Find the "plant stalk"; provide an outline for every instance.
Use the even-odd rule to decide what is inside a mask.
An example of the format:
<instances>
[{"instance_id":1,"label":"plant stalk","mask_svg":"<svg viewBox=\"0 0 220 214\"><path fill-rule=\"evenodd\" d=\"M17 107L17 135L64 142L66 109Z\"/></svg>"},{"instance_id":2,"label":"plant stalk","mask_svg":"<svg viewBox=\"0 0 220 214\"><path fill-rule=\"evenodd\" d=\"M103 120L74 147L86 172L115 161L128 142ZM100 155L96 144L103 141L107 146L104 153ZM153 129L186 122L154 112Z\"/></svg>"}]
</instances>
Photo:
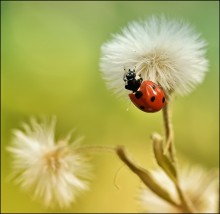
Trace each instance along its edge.
<instances>
[{"instance_id":1,"label":"plant stalk","mask_svg":"<svg viewBox=\"0 0 220 214\"><path fill-rule=\"evenodd\" d=\"M163 109L163 117L165 133L165 142L166 142L164 150L164 154L165 156L168 152L168 156L175 166L176 168L176 155L175 148L173 140L174 140L173 135L174 135L173 128L171 120L169 105L169 102L166 102L166 104ZM176 183L175 181L175 186L180 199L182 208L185 212L192 213L196 213L195 209L192 203L191 202L185 195L180 187L178 178ZM178 170L176 169L177 170L177 174L178 174Z\"/></svg>"},{"instance_id":2,"label":"plant stalk","mask_svg":"<svg viewBox=\"0 0 220 214\"><path fill-rule=\"evenodd\" d=\"M165 138L166 144L164 150L164 155L166 155L169 151L169 157L173 163L176 163L175 153L175 149L173 143L173 129L171 121L170 111L169 110L169 105L167 101L163 109L163 117L165 133Z\"/></svg>"},{"instance_id":3,"label":"plant stalk","mask_svg":"<svg viewBox=\"0 0 220 214\"><path fill-rule=\"evenodd\" d=\"M178 193L179 197L181 201L182 210L185 212L190 213L197 213L192 203L188 199L182 191L179 185L177 184L175 184L176 189Z\"/></svg>"}]
</instances>

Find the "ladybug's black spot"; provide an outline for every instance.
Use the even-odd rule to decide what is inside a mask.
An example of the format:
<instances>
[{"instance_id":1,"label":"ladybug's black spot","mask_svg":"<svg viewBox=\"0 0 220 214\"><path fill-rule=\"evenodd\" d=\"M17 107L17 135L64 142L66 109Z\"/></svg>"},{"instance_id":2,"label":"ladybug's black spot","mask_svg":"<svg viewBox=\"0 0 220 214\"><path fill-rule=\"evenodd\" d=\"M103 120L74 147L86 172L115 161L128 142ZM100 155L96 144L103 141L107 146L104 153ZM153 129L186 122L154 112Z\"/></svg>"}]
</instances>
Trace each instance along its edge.
<instances>
[{"instance_id":1,"label":"ladybug's black spot","mask_svg":"<svg viewBox=\"0 0 220 214\"><path fill-rule=\"evenodd\" d=\"M163 97L162 101L164 104L165 100L165 97Z\"/></svg>"},{"instance_id":2,"label":"ladybug's black spot","mask_svg":"<svg viewBox=\"0 0 220 214\"><path fill-rule=\"evenodd\" d=\"M152 85L153 90L157 89L156 88L156 86L154 85Z\"/></svg>"},{"instance_id":3,"label":"ladybug's black spot","mask_svg":"<svg viewBox=\"0 0 220 214\"><path fill-rule=\"evenodd\" d=\"M140 109L144 110L146 108L143 106L139 106Z\"/></svg>"},{"instance_id":4,"label":"ladybug's black spot","mask_svg":"<svg viewBox=\"0 0 220 214\"><path fill-rule=\"evenodd\" d=\"M151 102L154 102L155 100L155 96L151 97Z\"/></svg>"},{"instance_id":5,"label":"ladybug's black spot","mask_svg":"<svg viewBox=\"0 0 220 214\"><path fill-rule=\"evenodd\" d=\"M138 99L140 99L143 95L144 94L140 91L138 91L135 93L135 97Z\"/></svg>"}]
</instances>

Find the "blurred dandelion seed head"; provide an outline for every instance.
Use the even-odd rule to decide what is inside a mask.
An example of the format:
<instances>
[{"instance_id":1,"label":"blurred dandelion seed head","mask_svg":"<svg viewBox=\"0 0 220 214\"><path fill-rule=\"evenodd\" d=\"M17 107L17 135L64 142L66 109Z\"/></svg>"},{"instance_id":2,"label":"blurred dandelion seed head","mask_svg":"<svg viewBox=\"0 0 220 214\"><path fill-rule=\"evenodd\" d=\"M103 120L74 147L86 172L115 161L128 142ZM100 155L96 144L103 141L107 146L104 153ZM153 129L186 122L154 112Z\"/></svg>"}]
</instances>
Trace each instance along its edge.
<instances>
[{"instance_id":1,"label":"blurred dandelion seed head","mask_svg":"<svg viewBox=\"0 0 220 214\"><path fill-rule=\"evenodd\" d=\"M205 49L206 43L194 29L189 24L182 21L172 20L165 18L165 16L157 17L153 16L149 19L141 22L130 22L127 27L123 28L121 34L115 34L113 39L103 44L101 48L101 53L100 68L109 88L119 95L124 95L128 93L124 88L123 76L125 67L126 70L135 68L137 75L141 74L142 78L145 80L150 80L161 85L168 96L173 91L180 95L184 95L192 91L196 85L202 82L208 67L208 62L205 56Z\"/></svg>"},{"instance_id":2,"label":"blurred dandelion seed head","mask_svg":"<svg viewBox=\"0 0 220 214\"><path fill-rule=\"evenodd\" d=\"M50 122L45 120L40 123L35 119L31 119L31 125L23 124L24 131L18 130L14 130L12 143L7 149L11 154L13 159L12 164L13 171L12 174L12 178L14 178L16 183L21 185L22 189L33 195L33 198L42 201L45 206L50 207L54 207L58 205L61 209L70 206L75 200L77 195L82 192L89 189L88 182L91 175L90 172L90 166L85 156L78 152L79 145L76 141L70 144L69 145L70 135L68 135L65 139L55 142L54 136L55 128L55 117Z\"/></svg>"},{"instance_id":3,"label":"blurred dandelion seed head","mask_svg":"<svg viewBox=\"0 0 220 214\"><path fill-rule=\"evenodd\" d=\"M214 174L210 174L204 169L200 167L188 167L190 166L184 168L180 173L180 185L183 190L187 196L193 204L199 213L217 213L218 197L218 183L219 175L215 173ZM150 190L145 187L141 188L141 192L139 196L139 203L144 210L148 213L183 213L183 209L182 211L181 208L175 207L160 198ZM161 170L156 170L151 172L157 182L162 183L167 190L175 201L180 204L180 201L174 185L165 173Z\"/></svg>"}]
</instances>

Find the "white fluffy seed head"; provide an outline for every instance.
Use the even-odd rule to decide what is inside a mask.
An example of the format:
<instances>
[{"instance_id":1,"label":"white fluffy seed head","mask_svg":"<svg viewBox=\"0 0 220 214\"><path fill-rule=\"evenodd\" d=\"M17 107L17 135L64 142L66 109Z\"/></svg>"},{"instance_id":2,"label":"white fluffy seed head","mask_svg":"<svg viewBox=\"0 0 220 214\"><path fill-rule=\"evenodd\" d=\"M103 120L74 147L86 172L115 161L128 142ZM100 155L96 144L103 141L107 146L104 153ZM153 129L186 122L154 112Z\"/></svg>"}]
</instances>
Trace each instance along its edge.
<instances>
[{"instance_id":1,"label":"white fluffy seed head","mask_svg":"<svg viewBox=\"0 0 220 214\"><path fill-rule=\"evenodd\" d=\"M111 40L103 44L101 48L101 53L100 68L109 88L119 95L128 94L129 92L124 89L124 85L123 76L126 70L135 68L137 75L141 74L142 78L145 80L150 80L158 84L163 88L167 95L171 94L171 92L175 92L180 95L184 95L192 91L197 85L203 81L205 74L208 69L208 62L205 56L205 49L206 43L194 29L186 22L179 20L168 20L165 16L157 17L153 16L148 20L137 22L130 22L127 27L123 28L121 34L115 34Z\"/></svg>"},{"instance_id":2,"label":"white fluffy seed head","mask_svg":"<svg viewBox=\"0 0 220 214\"><path fill-rule=\"evenodd\" d=\"M68 135L65 139L55 142L54 136L55 122L55 118L49 123L45 120L40 124L36 119L32 119L30 125L26 124L23 124L24 130L14 130L13 135L12 144L6 149L12 154L12 176L17 184L19 184L23 190L29 193L35 199L42 202L47 207L54 207L58 206L61 208L69 207L73 201L74 202L79 193L89 189L88 180L90 177L90 166L84 156L77 150L79 146L76 141L70 144L69 145L70 135Z\"/></svg>"},{"instance_id":3,"label":"white fluffy seed head","mask_svg":"<svg viewBox=\"0 0 220 214\"><path fill-rule=\"evenodd\" d=\"M195 207L196 211L199 213L217 213L218 201L218 189L219 185L218 183L219 177L218 173L214 171L211 173L203 168L199 166L195 167L185 166L180 173L179 179L180 181L180 185L183 191ZM185 211L180 208L182 207L175 207L159 197L149 189L145 187L143 187L140 192L139 199L139 203L142 209L143 210L148 213L182 213ZM179 204L180 204L180 200L174 185L167 175L163 171L159 170L151 171L154 178L158 183L163 184L163 186L170 194L171 198Z\"/></svg>"}]
</instances>

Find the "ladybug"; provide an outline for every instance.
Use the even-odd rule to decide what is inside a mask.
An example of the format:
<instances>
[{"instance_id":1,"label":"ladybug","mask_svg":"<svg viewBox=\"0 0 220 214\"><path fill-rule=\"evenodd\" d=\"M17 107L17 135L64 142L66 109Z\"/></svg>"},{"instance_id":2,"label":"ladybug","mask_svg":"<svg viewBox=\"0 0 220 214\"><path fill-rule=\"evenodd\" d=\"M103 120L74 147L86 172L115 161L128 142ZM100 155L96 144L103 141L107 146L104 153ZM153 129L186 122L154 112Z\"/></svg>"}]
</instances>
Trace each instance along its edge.
<instances>
[{"instance_id":1,"label":"ladybug","mask_svg":"<svg viewBox=\"0 0 220 214\"><path fill-rule=\"evenodd\" d=\"M140 74L139 77L141 78L136 79L136 75L135 70L136 69L132 70L129 69L127 73L126 71L123 79L125 82L125 89L130 90L133 92L129 94L129 96L134 105L141 110L145 112L149 112L151 113L156 112L160 110L164 107L165 103L165 95L161 87L153 82L148 80L143 81Z\"/></svg>"}]
</instances>

